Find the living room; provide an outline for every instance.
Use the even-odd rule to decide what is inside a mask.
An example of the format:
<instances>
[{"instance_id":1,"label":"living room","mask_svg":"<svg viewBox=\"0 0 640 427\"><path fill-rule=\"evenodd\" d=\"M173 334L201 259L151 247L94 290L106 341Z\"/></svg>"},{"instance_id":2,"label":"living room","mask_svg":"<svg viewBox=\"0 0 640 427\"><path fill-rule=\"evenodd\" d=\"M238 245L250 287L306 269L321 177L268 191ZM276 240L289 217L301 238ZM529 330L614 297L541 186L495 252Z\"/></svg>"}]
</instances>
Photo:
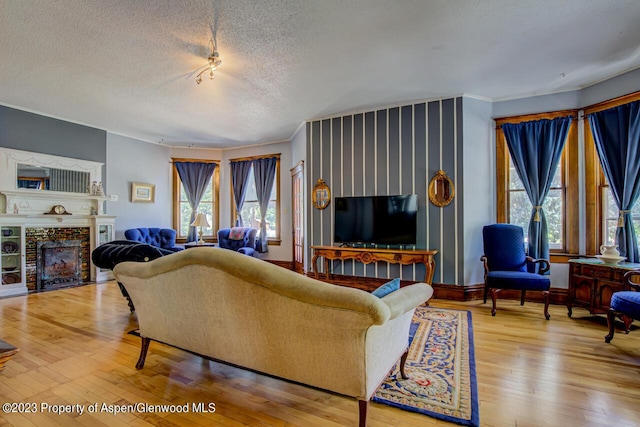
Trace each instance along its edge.
<instances>
[{"instance_id":1,"label":"living room","mask_svg":"<svg viewBox=\"0 0 640 427\"><path fill-rule=\"evenodd\" d=\"M610 425L612 419L622 425L632 425L637 410L628 403L637 398L640 381L636 375L629 379L623 379L628 372L636 372L639 355L632 337L638 333L633 326L629 335L618 334L608 348L602 338L606 332L606 319L602 316L586 316L577 309L572 319L567 318L565 303L569 293L570 258L599 255L600 244L605 244L603 233L592 233L587 203L589 188L584 178L587 167L583 159L575 168L577 183L575 189L576 199L566 199L566 212L563 225L566 241L562 250L551 248L551 324L545 326L539 297L529 293L526 305L521 308L511 297L499 300L497 317L491 319L489 306L480 300L484 284L484 271L480 258L484 253L482 231L483 226L502 221L500 217L497 153L496 119L568 111L575 117L578 159L584 153L586 141L583 130L588 121L582 116L593 106L640 91L640 65L632 52L637 43L639 33L628 23L640 12L635 4L627 2L593 7L592 14L603 14L620 28L620 35L609 35L610 48L597 46L598 58L583 57L581 65L562 63L565 69L545 69L546 74L530 82L518 79L506 81L503 88L476 92L474 84L460 84L451 90L427 85L423 87L415 86L414 74L404 76L411 82L393 92L386 87L394 86L384 77L380 96L363 96L374 86L360 86L357 76L348 78L351 89L342 94L328 90L325 79L339 80L340 74L329 66L323 67L316 80L318 87L295 97L278 85L279 95L273 96L271 85L282 84L281 79L294 78L290 75L280 76L274 71L259 67L259 79L254 81L234 76L234 72L240 73L241 65L251 69L251 61L265 60L265 53L254 56L234 50L234 36L245 42L244 37L282 37L287 40L275 42L274 48L282 48L281 44L296 38L282 29L284 22L289 23L291 32L299 31L303 40L291 50L293 58L278 56L279 60L291 66L285 70L292 73L299 67L304 72L318 66L317 59L302 66L289 64L300 59L300 50L309 46L306 38L312 35L302 30L313 12L337 20L329 28L344 26L348 16L359 16L354 10L369 6L355 1L342 18L337 5L325 6L330 12L324 11L322 5L286 5L290 10L290 16L272 21L274 12L260 11L258 6L247 4L232 6L223 2L191 2L186 11L177 11L168 4L162 4L160 13L148 5L133 7L130 18L126 18L126 6L120 12L117 6L57 5L48 12L36 6L37 12L29 11L28 2L6 1L6 6L11 25L1 33L8 41L0 51L15 62L1 67L3 94L0 98L0 148L95 162L103 164L100 180L106 194L102 207L105 215L114 217L114 239L123 239L125 230L137 227L154 227L179 228L180 220L176 218L176 175L173 162L177 159L218 161L218 197L215 214L208 219L214 226L208 227L205 241L214 242L217 228L231 227L235 224L234 201L230 161L272 155L279 155L277 187L278 218L275 237L270 241L268 252L260 254L260 258L281 265L291 265L294 261L292 182L290 170L303 161L304 167L304 249L302 263L306 272L312 274L313 246L333 245L334 241L334 202L325 209L313 208L311 194L319 178L328 184L332 200L338 197L409 194L418 194L418 216L415 248L437 250L432 284L436 299L431 303L437 307L468 310L474 314L473 325L477 347L481 420L488 425L506 425L513 419L519 424L544 425L558 425L569 422L567 414L575 402L567 397L555 409L560 414L545 419L543 415L528 413L524 417L500 415L498 399L487 398L487 394L495 393L496 383L510 384L508 372L491 379L492 369L501 370L499 361L492 362L491 349L513 355L523 345L526 353L532 347L549 345L546 353L525 356L529 364L538 357L560 358L559 353L571 353L571 359L561 359L561 364L574 363L583 367L580 357L573 353L592 351L601 354L592 361L595 369L616 369L614 384L631 391L611 391L612 386L599 384L596 414L577 403L583 413L576 425ZM94 351L104 337L113 338L136 328L135 315L130 315L112 281L92 286L95 290L77 288L75 295L53 292L17 297L36 310L36 317L57 326L56 334L71 333L75 339L82 339L82 328L97 341L80 344L84 350L110 366L126 390L134 387L124 380L124 376L136 374L131 368L135 362L138 342L136 337L124 336L115 350L117 360L112 362L103 359ZM101 41L107 43L110 59L118 49L124 49L124 44L111 45L108 37L92 23L79 30L82 37L95 30L99 35L77 46L68 40L73 37L72 27L102 14L109 20L121 19L132 25L133 16L139 13L145 28L159 15L158 20L168 26L168 12L179 14L182 24L203 23L203 28L198 29L199 38L173 31L181 42L168 43L167 49L176 49L175 45L192 45L191 50L183 55L173 50L172 57L185 59L183 64L171 65L171 75L156 77L151 75L162 74L162 61L157 62L162 50L153 48L153 56L142 55L143 50L138 48L128 55L144 57L150 61L148 67L141 67L129 56L130 63L116 63L110 69L105 62L85 67L80 65L93 62L94 56L85 57L80 52L93 49L98 52ZM268 404L252 409L237 403L244 398L241 391L232 391L229 398L221 398L217 407L227 406L227 421L248 425L289 423L297 425L324 425L328 421L342 426L356 423L351 400L340 400L294 384L282 385L272 378L262 379L255 374L217 363L216 368L203 374L208 382L220 373L250 382L245 388L252 389L266 381L274 389L285 387L287 395L279 416L270 411L268 420L261 420L260 414ZM37 342L46 342L46 337L38 334L27 339L17 338L25 331L16 320L25 316L9 299L1 301L8 314L2 320L4 339L13 344L27 341L33 344L15 345L21 349L0 374L11 386L0 389L8 401L15 402L37 395L26 390L31 386L40 399L52 399L51 389L67 390L66 401L73 405L73 390L65 388L63 379L57 377L58 386L45 389L35 383L43 383L43 378L30 371L35 368L47 370L43 355L33 346ZM398 277L407 283L421 281L426 271L420 266L379 263L374 267L361 263L346 261L333 264L330 272L348 280L365 277L374 279L366 285L372 289L379 283ZM57 303L74 304L86 297L92 306L101 297L114 307L109 309L98 303L95 309L101 318L114 322L114 327L84 324L78 319L64 325L35 305L37 300L48 306ZM148 361L155 375L174 375L169 359L181 360L185 383L197 384L204 369L193 355L182 355L178 349L161 349L162 362ZM396 25L390 25L381 32L397 42L406 42L409 49L422 45L426 39L419 42L409 41L407 34L392 36L393 31L403 19L409 20L412 11L434 26L438 21L418 5L403 5L387 18ZM47 57L53 78L47 81L46 72L36 70L32 61L41 54L27 53L28 42L45 44L46 37L65 42L57 60ZM456 188L451 204L441 207L429 202L429 182L439 170L445 170ZM216 78L197 83L194 69L206 63L209 52L207 44L212 31L219 31L218 46L222 63L216 71ZM412 424L435 422L423 416L398 414L390 408L380 409L378 404L371 411L370 419L371 425ZM58 342L50 351L62 351L66 358L56 358L55 376L76 365L87 367L86 373L100 379L85 360L63 349ZM141 400L154 401L157 397L146 396L141 390L154 387L157 381L170 388L173 380L159 377L147 383L139 379L143 384L131 396L121 397L129 402ZM286 123L274 121L273 127L268 127L270 110L277 110L279 106L273 99L292 104L300 101L300 109L288 104L284 113L296 117ZM504 7L522 24L528 16L542 14L536 6L529 4L522 10L508 8L500 2L491 2L491 11ZM136 92L141 99L148 89L149 101L145 105L138 104L140 118L118 99L125 92ZM154 196L152 204L135 201L132 192L132 183L145 183L153 186ZM394 68L396 60L402 67L413 67L404 55L394 56L394 47L380 41L389 59L380 59L386 68ZM512 398L511 403L521 400L525 389L534 390L535 373L520 372L517 380L527 385L523 388L513 387L518 398ZM99 388L103 391L92 398L96 401L114 401L114 389L108 386L109 379L103 377ZM579 10L578 2L569 2L562 16L586 20L587 13ZM151 33L128 35L146 48L154 44L165 45L163 40L149 41ZM36 27L46 27L48 13L55 17L58 30L53 35ZM298 394L303 395L304 416L288 414L297 404L294 397ZM334 412L328 411L315 418L313 413L326 399L334 405ZM433 16L447 16L465 5L457 4L449 8L433 9ZM251 395L250 400L279 401L273 394L261 391ZM366 54L356 61L363 80L371 78L363 71L362 64L372 67ZM134 84L118 89L110 86L111 73L115 82L130 79ZM474 72L485 75L494 72L496 67L486 74L479 65L463 76L472 83ZM326 53L337 35L332 35L318 47L318 53ZM497 51L488 49L483 55L493 57L493 62L508 61ZM389 6L372 5L369 13L379 18ZM256 26L251 14L264 18L264 33L251 28ZM581 373L571 370L570 378L558 389L568 393L571 388L567 385ZM429 51L450 50L434 40L429 40ZM308 109L301 99L305 97L318 98L312 110ZM223 393L224 387L233 387L231 380L220 389L207 391L209 397ZM16 425L32 421L25 415L8 421ZM539 408L554 397L543 397L532 406ZM624 414L617 418L608 418L602 414L608 415L617 408ZM34 383L22 390L18 384L29 377ZM570 337L579 337L576 347L565 346ZM180 392L196 398L196 391L180 387ZM11 215L12 206L4 203L3 217ZM375 27L367 15L359 25ZM520 405L505 412L525 411L526 403ZM355 46L366 46L353 31ZM66 58L63 53L66 48L79 52ZM601 403L617 396L623 403ZM83 382L75 373L72 381L76 387ZM570 40L565 45L570 52L577 42ZM64 91L74 86L72 97L65 97ZM584 382L575 387L587 396ZM60 307L61 318L73 314ZM434 68L424 68L437 77L441 74ZM236 92L237 85L246 86L247 92ZM144 68L148 76L132 76ZM256 93L256 99L247 101L247 93ZM236 95L242 102L233 105L230 100ZM85 384L78 389L85 393L92 388ZM578 39L590 36L583 28ZM55 422L55 417L48 416L39 420ZM465 42L475 46L469 38L461 38L459 43ZM118 421L134 423L136 416ZM397 80L403 74L388 70ZM145 420L154 425L161 420L151 418ZM215 21L217 5L223 12ZM211 105L208 115L204 113L203 105ZM61 90L56 89L57 79L62 79ZM353 99L351 103L340 103L344 97ZM252 413L246 419L241 414L244 410ZM476 5L466 15L479 12ZM112 89L119 92L112 98L108 92ZM347 76L341 65L332 64ZM471 34L484 25L474 25ZM557 368L556 375L563 376L562 368ZM149 119L155 111L158 115L157 120ZM344 84L337 84L340 92L345 90ZM167 92L156 91L162 84ZM166 399L179 401L174 394ZM77 7L78 16L69 13ZM550 29L536 20L540 28ZM50 205L66 203L52 200ZM453 19L450 26L461 25ZM346 54L337 48L343 60ZM518 372L518 364L509 366ZM29 208L19 208L24 215ZM79 68L64 63L71 61ZM255 44L250 52L258 52ZM121 41L121 36L114 36L114 40ZM563 56L554 51L554 58ZM209 421L197 418L196 423ZM527 45L524 35L520 42ZM238 110L239 119L232 116ZM289 99L279 98L288 93ZM481 44L470 50L481 49ZM230 135L243 135L236 139ZM172 420L178 425L183 421ZM233 12L238 13L235 22ZM255 119L259 112L261 120ZM599 376L596 381L605 381ZM182 43L190 37L189 43ZM153 83L147 84L145 78Z\"/></svg>"}]
</instances>

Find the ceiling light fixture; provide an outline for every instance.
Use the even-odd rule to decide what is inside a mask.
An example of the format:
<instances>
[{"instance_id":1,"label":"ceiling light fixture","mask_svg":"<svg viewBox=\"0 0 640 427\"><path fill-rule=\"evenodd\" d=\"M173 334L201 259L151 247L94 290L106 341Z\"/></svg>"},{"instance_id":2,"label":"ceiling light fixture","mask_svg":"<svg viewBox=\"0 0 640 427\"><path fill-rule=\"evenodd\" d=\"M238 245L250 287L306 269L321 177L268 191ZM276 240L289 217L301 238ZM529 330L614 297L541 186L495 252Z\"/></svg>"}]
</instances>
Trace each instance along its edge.
<instances>
[{"instance_id":1,"label":"ceiling light fixture","mask_svg":"<svg viewBox=\"0 0 640 427\"><path fill-rule=\"evenodd\" d=\"M218 66L220 66L222 61L219 57L215 42L212 36L209 42L210 52L208 59L208 64L205 69L200 72L196 77L196 83L199 84L203 81L202 76L205 72L209 71L209 79L213 80L214 76L214 72Z\"/></svg>"}]
</instances>

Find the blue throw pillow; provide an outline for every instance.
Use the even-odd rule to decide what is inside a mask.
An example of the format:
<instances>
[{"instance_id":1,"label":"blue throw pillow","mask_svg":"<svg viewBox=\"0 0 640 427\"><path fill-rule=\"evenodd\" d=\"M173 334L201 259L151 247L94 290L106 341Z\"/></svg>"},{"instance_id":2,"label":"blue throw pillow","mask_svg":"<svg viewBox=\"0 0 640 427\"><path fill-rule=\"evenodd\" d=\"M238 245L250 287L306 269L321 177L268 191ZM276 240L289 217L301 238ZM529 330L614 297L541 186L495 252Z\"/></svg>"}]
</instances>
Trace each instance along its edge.
<instances>
[{"instance_id":1,"label":"blue throw pillow","mask_svg":"<svg viewBox=\"0 0 640 427\"><path fill-rule=\"evenodd\" d=\"M382 285L372 292L372 295L376 296L381 298L399 289L400 285L400 278L396 278Z\"/></svg>"}]
</instances>

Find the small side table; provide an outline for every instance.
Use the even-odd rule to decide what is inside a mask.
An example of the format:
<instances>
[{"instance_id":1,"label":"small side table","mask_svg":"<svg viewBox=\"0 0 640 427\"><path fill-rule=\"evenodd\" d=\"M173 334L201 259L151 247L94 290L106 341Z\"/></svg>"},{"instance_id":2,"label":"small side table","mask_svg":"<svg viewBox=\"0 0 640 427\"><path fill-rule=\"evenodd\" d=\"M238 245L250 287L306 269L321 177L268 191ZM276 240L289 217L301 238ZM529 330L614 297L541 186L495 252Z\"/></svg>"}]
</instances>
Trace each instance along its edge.
<instances>
[{"instance_id":1,"label":"small side table","mask_svg":"<svg viewBox=\"0 0 640 427\"><path fill-rule=\"evenodd\" d=\"M194 242L189 242L191 243L187 243L184 245L185 249L200 247L217 247L217 245L213 243L210 243L198 244Z\"/></svg>"}]
</instances>

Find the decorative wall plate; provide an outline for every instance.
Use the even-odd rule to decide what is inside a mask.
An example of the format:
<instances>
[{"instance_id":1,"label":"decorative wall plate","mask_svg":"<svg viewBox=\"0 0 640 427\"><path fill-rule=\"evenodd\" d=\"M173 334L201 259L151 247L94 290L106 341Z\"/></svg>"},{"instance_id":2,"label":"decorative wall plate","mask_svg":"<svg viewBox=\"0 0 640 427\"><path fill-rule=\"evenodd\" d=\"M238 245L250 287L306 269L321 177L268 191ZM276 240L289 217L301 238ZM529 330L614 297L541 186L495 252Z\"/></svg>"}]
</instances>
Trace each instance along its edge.
<instances>
[{"instance_id":1,"label":"decorative wall plate","mask_svg":"<svg viewBox=\"0 0 640 427\"><path fill-rule=\"evenodd\" d=\"M2 283L5 284L10 284L19 283L20 281L20 276L17 274L13 273L9 273L7 274L3 274L2 277Z\"/></svg>"},{"instance_id":2,"label":"decorative wall plate","mask_svg":"<svg viewBox=\"0 0 640 427\"><path fill-rule=\"evenodd\" d=\"M15 253L19 251L19 245L15 242L11 241L7 241L2 244L2 253Z\"/></svg>"}]
</instances>

